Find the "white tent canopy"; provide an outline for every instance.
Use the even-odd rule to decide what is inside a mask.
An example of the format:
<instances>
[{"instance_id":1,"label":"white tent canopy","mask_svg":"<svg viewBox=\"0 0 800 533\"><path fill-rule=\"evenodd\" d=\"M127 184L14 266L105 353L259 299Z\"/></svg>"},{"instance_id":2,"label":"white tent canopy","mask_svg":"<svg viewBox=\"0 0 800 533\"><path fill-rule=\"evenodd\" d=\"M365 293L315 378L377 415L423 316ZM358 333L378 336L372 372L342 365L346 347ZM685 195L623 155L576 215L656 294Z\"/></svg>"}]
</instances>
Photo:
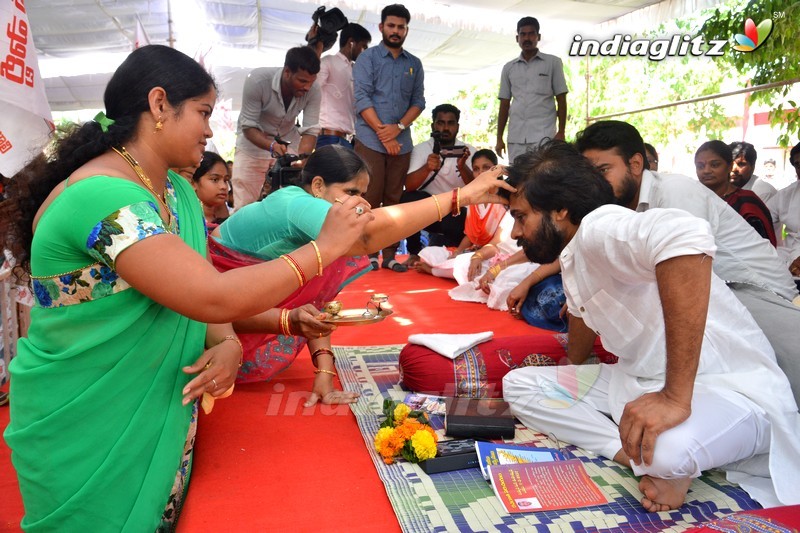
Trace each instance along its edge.
<instances>
[{"instance_id":1,"label":"white tent canopy","mask_svg":"<svg viewBox=\"0 0 800 533\"><path fill-rule=\"evenodd\" d=\"M103 108L102 95L110 75L132 48L138 20L142 23L150 43L172 44L178 49L197 58L201 57L217 79L223 98L232 98L234 109L238 109L242 85L248 71L256 66L282 66L285 50L304 43L303 38L311 23L311 14L319 4L309 0L75 0L26 0L26 6L49 102L54 111ZM514 37L517 20L523 16L537 16L542 26L542 50L564 56L573 35L624 20L627 31L636 31L716 3L711 0L472 0L404 0L412 15L406 48L421 58L429 78L464 75L502 64L519 53ZM329 0L322 3L327 7L340 7L351 22L358 22L373 33L373 44L379 41L380 10L387 3L361 0Z\"/></svg>"}]
</instances>

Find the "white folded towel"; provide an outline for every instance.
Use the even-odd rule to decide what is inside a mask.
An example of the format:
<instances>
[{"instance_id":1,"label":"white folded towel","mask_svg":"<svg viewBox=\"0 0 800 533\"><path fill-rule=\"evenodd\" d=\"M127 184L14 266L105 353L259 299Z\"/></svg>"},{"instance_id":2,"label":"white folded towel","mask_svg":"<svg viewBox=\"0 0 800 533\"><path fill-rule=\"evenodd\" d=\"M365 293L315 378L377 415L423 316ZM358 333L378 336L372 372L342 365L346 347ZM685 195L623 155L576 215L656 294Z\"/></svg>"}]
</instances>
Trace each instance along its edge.
<instances>
[{"instance_id":1,"label":"white folded towel","mask_svg":"<svg viewBox=\"0 0 800 533\"><path fill-rule=\"evenodd\" d=\"M493 335L492 330L474 334L416 334L409 336L408 342L428 347L429 349L450 359L453 359L460 354L477 345L492 339Z\"/></svg>"}]
</instances>

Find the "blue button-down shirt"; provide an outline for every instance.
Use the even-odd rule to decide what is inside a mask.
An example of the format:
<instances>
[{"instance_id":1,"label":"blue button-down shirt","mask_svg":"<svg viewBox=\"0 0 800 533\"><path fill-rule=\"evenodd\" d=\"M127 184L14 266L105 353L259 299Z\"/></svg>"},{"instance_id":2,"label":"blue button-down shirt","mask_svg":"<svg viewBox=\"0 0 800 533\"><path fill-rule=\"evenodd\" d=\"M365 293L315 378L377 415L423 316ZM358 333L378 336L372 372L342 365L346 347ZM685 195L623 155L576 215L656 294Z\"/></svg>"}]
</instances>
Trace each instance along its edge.
<instances>
[{"instance_id":1,"label":"blue button-down shirt","mask_svg":"<svg viewBox=\"0 0 800 533\"><path fill-rule=\"evenodd\" d=\"M360 54L353 68L355 107L357 115L355 129L358 140L371 149L383 153L387 152L375 132L359 114L372 106L383 124L397 124L410 107L415 106L422 110L425 108L424 87L424 74L421 60L404 50L395 59L385 44L381 43L366 50ZM396 138L401 146L400 154L411 152L413 145L409 127Z\"/></svg>"}]
</instances>

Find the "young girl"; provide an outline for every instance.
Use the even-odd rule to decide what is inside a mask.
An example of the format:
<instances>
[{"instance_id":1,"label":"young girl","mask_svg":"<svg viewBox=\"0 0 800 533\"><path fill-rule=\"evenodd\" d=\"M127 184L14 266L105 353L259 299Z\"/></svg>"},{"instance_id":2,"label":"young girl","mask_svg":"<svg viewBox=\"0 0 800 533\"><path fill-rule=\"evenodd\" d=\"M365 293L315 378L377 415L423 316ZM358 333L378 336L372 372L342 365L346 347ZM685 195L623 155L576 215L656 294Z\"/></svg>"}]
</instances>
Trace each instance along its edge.
<instances>
[{"instance_id":1,"label":"young girl","mask_svg":"<svg viewBox=\"0 0 800 533\"><path fill-rule=\"evenodd\" d=\"M219 224L229 217L227 203L229 190L230 176L226 162L220 155L214 152L206 151L199 166L192 175L192 185L198 198L202 204L205 219L208 223Z\"/></svg>"}]
</instances>

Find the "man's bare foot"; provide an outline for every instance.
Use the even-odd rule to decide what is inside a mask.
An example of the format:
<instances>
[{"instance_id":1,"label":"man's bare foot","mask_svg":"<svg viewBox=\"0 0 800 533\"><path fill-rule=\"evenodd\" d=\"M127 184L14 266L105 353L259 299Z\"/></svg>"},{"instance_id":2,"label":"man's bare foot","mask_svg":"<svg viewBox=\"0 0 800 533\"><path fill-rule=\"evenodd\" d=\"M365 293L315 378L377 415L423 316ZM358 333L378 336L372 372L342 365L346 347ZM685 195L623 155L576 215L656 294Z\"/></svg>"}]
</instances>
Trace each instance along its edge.
<instances>
[{"instance_id":1,"label":"man's bare foot","mask_svg":"<svg viewBox=\"0 0 800 533\"><path fill-rule=\"evenodd\" d=\"M665 479L648 476L642 476L640 480L639 487L644 496L641 501L642 506L649 512L658 512L676 509L683 505L687 493L692 481L691 478L669 479Z\"/></svg>"},{"instance_id":2,"label":"man's bare foot","mask_svg":"<svg viewBox=\"0 0 800 533\"><path fill-rule=\"evenodd\" d=\"M431 265L428 264L423 261L418 261L413 267L416 271L421 273L432 274L432 269Z\"/></svg>"}]
</instances>

